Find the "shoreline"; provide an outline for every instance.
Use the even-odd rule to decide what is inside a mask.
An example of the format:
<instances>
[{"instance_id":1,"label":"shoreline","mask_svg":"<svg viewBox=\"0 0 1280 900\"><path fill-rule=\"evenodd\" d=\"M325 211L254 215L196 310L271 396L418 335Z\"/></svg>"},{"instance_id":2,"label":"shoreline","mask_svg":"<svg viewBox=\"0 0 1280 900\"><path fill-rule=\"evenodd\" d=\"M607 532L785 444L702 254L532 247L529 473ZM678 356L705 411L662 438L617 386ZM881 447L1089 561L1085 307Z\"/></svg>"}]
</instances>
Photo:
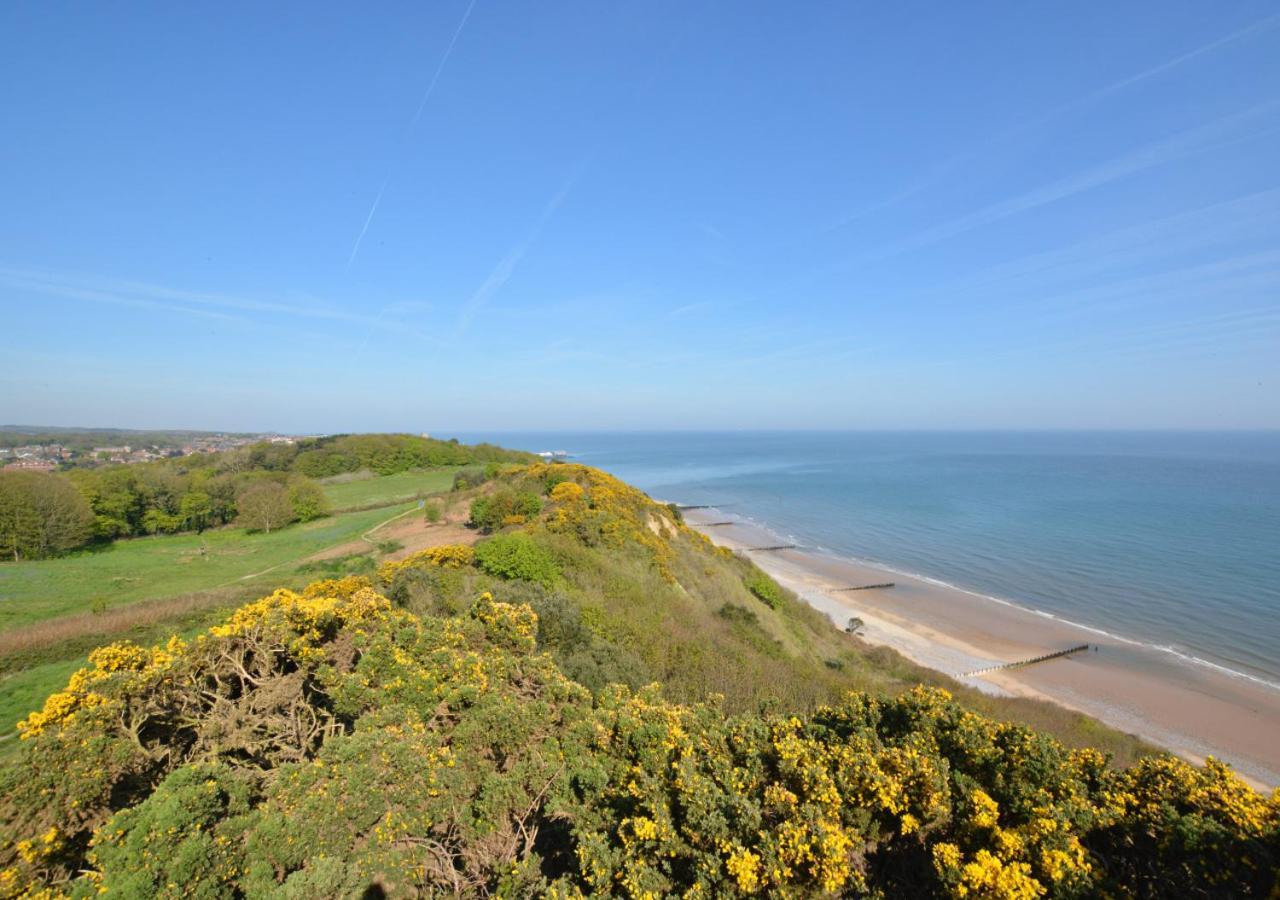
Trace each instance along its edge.
<instances>
[{"instance_id":1,"label":"shoreline","mask_svg":"<svg viewBox=\"0 0 1280 900\"><path fill-rule=\"evenodd\" d=\"M913 661L985 693L1043 699L1087 715L1199 764L1210 755L1229 763L1254 786L1268 790L1280 784L1280 690L1259 679L1149 647L1135 641L933 579L851 559L800 549L750 553L754 563L842 628L854 615L865 622L860 634L868 643L889 646ZM739 552L748 547L779 543L778 536L762 525L744 520L710 530L702 525L731 517L713 508L685 512L685 520L717 543ZM1032 658L1081 644L1089 644L1091 650L1029 666L974 675L964 674L1004 663ZM847 585L895 582L894 589L838 592Z\"/></svg>"}]
</instances>

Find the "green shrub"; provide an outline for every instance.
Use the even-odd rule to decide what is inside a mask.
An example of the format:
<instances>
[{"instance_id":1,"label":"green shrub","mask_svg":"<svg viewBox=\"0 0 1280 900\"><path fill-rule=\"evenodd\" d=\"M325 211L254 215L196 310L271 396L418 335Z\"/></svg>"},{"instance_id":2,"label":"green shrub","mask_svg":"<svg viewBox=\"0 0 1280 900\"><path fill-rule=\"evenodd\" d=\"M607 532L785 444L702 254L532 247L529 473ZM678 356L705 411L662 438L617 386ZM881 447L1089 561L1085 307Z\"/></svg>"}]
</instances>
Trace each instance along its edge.
<instances>
[{"instance_id":1,"label":"green shrub","mask_svg":"<svg viewBox=\"0 0 1280 900\"><path fill-rule=\"evenodd\" d=\"M757 569L745 579L744 584L753 595L772 609L776 609L782 604L783 598L782 590L772 578Z\"/></svg>"},{"instance_id":2,"label":"green shrub","mask_svg":"<svg viewBox=\"0 0 1280 900\"><path fill-rule=\"evenodd\" d=\"M289 486L289 498L296 519L301 522L305 522L324 517L329 515L331 510L329 502L323 490L316 482L309 479L298 478L292 481Z\"/></svg>"},{"instance_id":3,"label":"green shrub","mask_svg":"<svg viewBox=\"0 0 1280 900\"><path fill-rule=\"evenodd\" d=\"M755 626L759 621L755 612L732 603L724 603L716 613L719 617L731 622Z\"/></svg>"},{"instance_id":4,"label":"green shrub","mask_svg":"<svg viewBox=\"0 0 1280 900\"><path fill-rule=\"evenodd\" d=\"M505 488L485 497L478 498L471 504L470 517L471 524L486 533L490 533L507 525L521 524L541 512L541 502L534 493L524 490L518 491Z\"/></svg>"},{"instance_id":5,"label":"green shrub","mask_svg":"<svg viewBox=\"0 0 1280 900\"><path fill-rule=\"evenodd\" d=\"M435 524L440 522L442 518L442 511L439 503L429 502L424 505L424 519L429 524Z\"/></svg>"},{"instance_id":6,"label":"green shrub","mask_svg":"<svg viewBox=\"0 0 1280 900\"><path fill-rule=\"evenodd\" d=\"M518 579L549 586L556 582L560 576L559 568L550 554L525 533L518 532L510 534L498 535L476 546L475 551L476 564L483 572L506 579Z\"/></svg>"}]
</instances>

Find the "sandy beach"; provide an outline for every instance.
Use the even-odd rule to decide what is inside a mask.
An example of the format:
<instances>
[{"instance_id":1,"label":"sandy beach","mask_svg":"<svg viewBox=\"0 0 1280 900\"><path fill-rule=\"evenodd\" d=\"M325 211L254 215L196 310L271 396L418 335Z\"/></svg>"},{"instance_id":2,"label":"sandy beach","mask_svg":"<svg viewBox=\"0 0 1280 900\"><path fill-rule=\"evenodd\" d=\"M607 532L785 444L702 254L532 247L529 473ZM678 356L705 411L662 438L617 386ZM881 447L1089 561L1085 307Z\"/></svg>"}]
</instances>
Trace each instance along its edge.
<instances>
[{"instance_id":1,"label":"sandy beach","mask_svg":"<svg viewBox=\"0 0 1280 900\"><path fill-rule=\"evenodd\" d=\"M1269 789L1280 784L1280 689L1177 657L1173 654L1056 619L1022 607L926 579L801 549L749 553L757 564L843 628L851 616L863 619L862 635L868 642L890 646L914 661L984 691L1049 699L1198 762L1210 755L1228 762L1257 787ZM746 520L707 528L706 523L733 519L720 510L688 510L686 520L722 545L738 550L781 543L777 535ZM974 675L968 673L1005 663L1036 657L1085 643L1091 650L1025 667ZM894 582L892 589L841 591L839 587Z\"/></svg>"}]
</instances>

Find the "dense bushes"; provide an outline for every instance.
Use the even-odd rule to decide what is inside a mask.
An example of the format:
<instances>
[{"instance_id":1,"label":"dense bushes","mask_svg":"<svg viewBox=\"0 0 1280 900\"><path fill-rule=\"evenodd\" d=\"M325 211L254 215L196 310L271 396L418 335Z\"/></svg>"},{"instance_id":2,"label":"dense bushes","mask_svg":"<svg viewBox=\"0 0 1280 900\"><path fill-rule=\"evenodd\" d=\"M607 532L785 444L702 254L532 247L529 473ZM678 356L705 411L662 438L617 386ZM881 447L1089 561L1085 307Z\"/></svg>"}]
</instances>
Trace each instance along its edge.
<instances>
[{"instance_id":1,"label":"dense bushes","mask_svg":"<svg viewBox=\"0 0 1280 900\"><path fill-rule=\"evenodd\" d=\"M559 577L559 570L552 556L526 533L517 533L498 535L479 544L475 549L475 557L478 568L487 573L505 579L517 579L537 583L549 588Z\"/></svg>"},{"instance_id":2,"label":"dense bushes","mask_svg":"<svg viewBox=\"0 0 1280 900\"><path fill-rule=\"evenodd\" d=\"M417 468L509 462L527 462L533 457L527 453L506 450L489 444L463 445L454 440L446 441L404 434L374 434L370 435L346 435L305 440L296 445L296 457L289 462L293 470L310 477L319 478L365 469L384 476Z\"/></svg>"},{"instance_id":3,"label":"dense bushes","mask_svg":"<svg viewBox=\"0 0 1280 900\"><path fill-rule=\"evenodd\" d=\"M21 759L0 782L0 897L34 893L226 896L324 896L494 893L633 896L856 895L1032 898L1042 896L1269 896L1280 864L1280 798L1262 798L1216 762L1202 769L1162 756L1116 771L1096 751L1069 751L1044 735L976 715L939 690L917 689L890 700L856 694L807 714L727 714L714 703L681 705L666 701L658 688L607 688L595 700L534 647L543 629L531 607L481 597L459 618L420 618L393 607L361 578L349 577L270 595L193 640L146 650L123 643L104 648L22 727Z\"/></svg>"},{"instance_id":4,"label":"dense bushes","mask_svg":"<svg viewBox=\"0 0 1280 900\"><path fill-rule=\"evenodd\" d=\"M470 523L484 532L489 533L504 526L522 524L540 512L542 505L537 496L529 491L504 488L489 495L478 498L472 502L470 509Z\"/></svg>"},{"instance_id":5,"label":"dense bushes","mask_svg":"<svg viewBox=\"0 0 1280 900\"><path fill-rule=\"evenodd\" d=\"M91 534L93 515L85 501L65 477L46 473L23 471L0 471L0 555L13 560L42 558L72 549L84 543Z\"/></svg>"}]
</instances>

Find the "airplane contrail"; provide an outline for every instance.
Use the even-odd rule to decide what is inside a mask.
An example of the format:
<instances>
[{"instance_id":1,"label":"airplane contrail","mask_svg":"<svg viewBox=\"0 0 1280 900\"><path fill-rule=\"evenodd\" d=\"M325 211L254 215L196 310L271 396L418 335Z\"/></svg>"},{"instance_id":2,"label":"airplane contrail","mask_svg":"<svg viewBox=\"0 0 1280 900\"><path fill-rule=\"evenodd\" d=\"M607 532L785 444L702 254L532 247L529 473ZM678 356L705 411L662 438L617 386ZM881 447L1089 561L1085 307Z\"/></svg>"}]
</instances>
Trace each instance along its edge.
<instances>
[{"instance_id":1,"label":"airplane contrail","mask_svg":"<svg viewBox=\"0 0 1280 900\"><path fill-rule=\"evenodd\" d=\"M415 126L436 86L436 85L467 22L477 1L471 0L452 37L445 51L409 124L409 130Z\"/></svg>"},{"instance_id":2,"label":"airplane contrail","mask_svg":"<svg viewBox=\"0 0 1280 900\"><path fill-rule=\"evenodd\" d=\"M476 4L476 0L470 1L451 38L408 125L407 132L414 128L437 84L459 38ZM390 173L388 173L371 207L361 230L354 244L345 269L349 272L365 235L370 225L390 179Z\"/></svg>"},{"instance_id":3,"label":"airplane contrail","mask_svg":"<svg viewBox=\"0 0 1280 900\"><path fill-rule=\"evenodd\" d=\"M573 189L584 167L593 154L588 154L549 200L528 232L516 242L497 264L482 284L463 305L460 311L456 335L461 336L469 326L472 320L512 276L520 263L547 224Z\"/></svg>"},{"instance_id":4,"label":"airplane contrail","mask_svg":"<svg viewBox=\"0 0 1280 900\"><path fill-rule=\"evenodd\" d=\"M1017 124L991 134L959 153L934 166L917 180L889 197L866 206L846 215L833 224L823 228L820 233L827 234L837 231L869 215L894 206L931 188L948 177L954 169L985 152L989 148L1034 130L1069 112L1086 107L1135 85L1177 68L1191 61L1280 25L1280 14L1273 14L1219 38L1071 100L1061 103Z\"/></svg>"},{"instance_id":5,"label":"airplane contrail","mask_svg":"<svg viewBox=\"0 0 1280 900\"><path fill-rule=\"evenodd\" d=\"M390 179L390 174L385 179L370 209L363 225L354 244L346 265L346 270L348 273L357 254L361 244L375 214Z\"/></svg>"}]
</instances>

